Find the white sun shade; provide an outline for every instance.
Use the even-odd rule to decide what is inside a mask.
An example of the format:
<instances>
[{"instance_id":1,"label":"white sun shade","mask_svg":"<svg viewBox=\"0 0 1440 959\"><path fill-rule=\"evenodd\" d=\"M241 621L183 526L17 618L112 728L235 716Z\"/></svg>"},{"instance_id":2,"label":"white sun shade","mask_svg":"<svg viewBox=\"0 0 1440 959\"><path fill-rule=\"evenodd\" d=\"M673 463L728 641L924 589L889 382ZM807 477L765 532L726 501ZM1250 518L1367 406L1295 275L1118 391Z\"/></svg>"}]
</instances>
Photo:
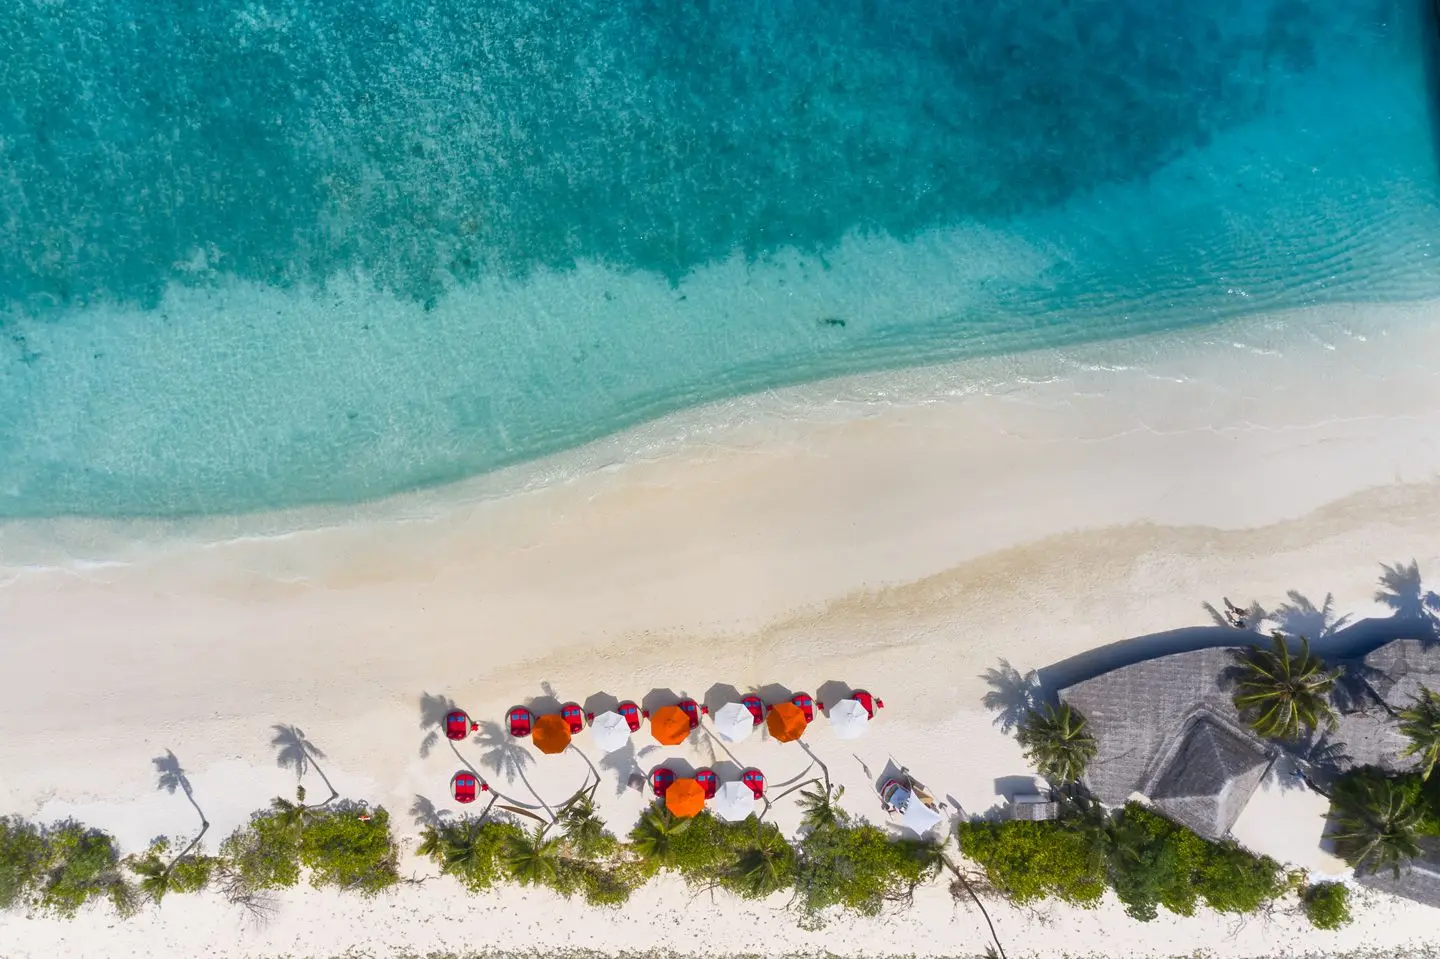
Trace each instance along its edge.
<instances>
[{"instance_id":1,"label":"white sun shade","mask_svg":"<svg viewBox=\"0 0 1440 959\"><path fill-rule=\"evenodd\" d=\"M607 711L597 715L592 722L590 729L595 745L607 754L622 748L629 742L631 733L625 718L615 711Z\"/></svg>"},{"instance_id":2,"label":"white sun shade","mask_svg":"<svg viewBox=\"0 0 1440 959\"><path fill-rule=\"evenodd\" d=\"M833 705L829 713L829 722L836 736L841 739L854 739L859 737L865 732L869 719L868 714L861 703L853 699L844 699Z\"/></svg>"},{"instance_id":3,"label":"white sun shade","mask_svg":"<svg viewBox=\"0 0 1440 959\"><path fill-rule=\"evenodd\" d=\"M734 822L742 821L752 814L756 803L751 788L743 782L733 781L723 783L718 788L715 796L708 805L713 814L722 820Z\"/></svg>"},{"instance_id":4,"label":"white sun shade","mask_svg":"<svg viewBox=\"0 0 1440 959\"><path fill-rule=\"evenodd\" d=\"M714 713L712 719L715 730L720 739L728 743L738 743L750 736L754 729L754 717L748 708L740 703L728 703Z\"/></svg>"},{"instance_id":5,"label":"white sun shade","mask_svg":"<svg viewBox=\"0 0 1440 959\"><path fill-rule=\"evenodd\" d=\"M905 798L902 808L902 823L918 835L922 837L942 820L942 816L908 791L903 791L897 794L894 801L899 804L902 794Z\"/></svg>"}]
</instances>

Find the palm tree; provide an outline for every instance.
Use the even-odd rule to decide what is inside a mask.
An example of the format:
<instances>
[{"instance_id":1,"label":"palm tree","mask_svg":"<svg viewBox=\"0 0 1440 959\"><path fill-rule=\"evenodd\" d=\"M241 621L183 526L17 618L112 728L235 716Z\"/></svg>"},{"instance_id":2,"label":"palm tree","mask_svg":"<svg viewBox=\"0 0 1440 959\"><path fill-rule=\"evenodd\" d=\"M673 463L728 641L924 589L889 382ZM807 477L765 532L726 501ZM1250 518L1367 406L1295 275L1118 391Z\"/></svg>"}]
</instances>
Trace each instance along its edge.
<instances>
[{"instance_id":1,"label":"palm tree","mask_svg":"<svg viewBox=\"0 0 1440 959\"><path fill-rule=\"evenodd\" d=\"M441 831L437 831L437 841L443 861L443 870L449 872L464 872L467 867L482 854L482 843L481 843L483 824L477 820L466 818Z\"/></svg>"},{"instance_id":2,"label":"palm tree","mask_svg":"<svg viewBox=\"0 0 1440 959\"><path fill-rule=\"evenodd\" d=\"M560 807L558 821L565 839L574 850L586 857L599 852L613 840L607 840L607 833L604 822L599 815L593 799L594 789L594 785L588 790L582 790Z\"/></svg>"},{"instance_id":3,"label":"palm tree","mask_svg":"<svg viewBox=\"0 0 1440 959\"><path fill-rule=\"evenodd\" d=\"M1400 730L1410 741L1401 755L1419 757L1422 777L1428 780L1440 759L1440 695L1428 688L1421 687L1420 694L1409 707L1399 712Z\"/></svg>"},{"instance_id":4,"label":"palm tree","mask_svg":"<svg viewBox=\"0 0 1440 959\"><path fill-rule=\"evenodd\" d=\"M277 763L281 768L294 769L298 781L302 779L305 773L313 769L329 789L331 794L320 806L324 806L337 799L339 795L316 760L327 758L324 753L306 738L303 730L292 724L275 724L272 728L275 733L270 744L277 749Z\"/></svg>"},{"instance_id":5,"label":"palm tree","mask_svg":"<svg viewBox=\"0 0 1440 959\"><path fill-rule=\"evenodd\" d=\"M442 831L442 827L437 823L431 823L421 830L421 841L416 850L416 855L420 857L435 860L443 860L443 855L446 848L446 835L450 830Z\"/></svg>"},{"instance_id":6,"label":"palm tree","mask_svg":"<svg viewBox=\"0 0 1440 959\"><path fill-rule=\"evenodd\" d=\"M160 865L159 856L165 850L160 848L153 849L152 854L133 867L136 872L144 877L141 883L141 890L158 904L169 888L171 875L176 865L187 857L200 845L210 826L207 818L196 800L187 774L172 751L167 749L166 754L151 760L157 771L157 788L174 794L177 790L183 792L201 820L201 830L183 850L166 864ZM168 839L164 845L168 849ZM158 873L155 866L160 866Z\"/></svg>"},{"instance_id":7,"label":"palm tree","mask_svg":"<svg viewBox=\"0 0 1440 959\"><path fill-rule=\"evenodd\" d=\"M1408 790L1395 780L1380 778L1365 778L1345 782L1335 790L1329 815L1338 829L1333 836L1337 852L1358 871L1365 867L1373 872L1389 867L1398 876L1401 866L1421 853L1417 838L1417 827L1425 817L1415 789Z\"/></svg>"},{"instance_id":8,"label":"palm tree","mask_svg":"<svg viewBox=\"0 0 1440 959\"><path fill-rule=\"evenodd\" d=\"M547 825L539 825L533 831L520 833L507 837L503 852L503 860L508 873L522 885L552 885L558 877L559 850L560 840L553 838L546 839Z\"/></svg>"},{"instance_id":9,"label":"palm tree","mask_svg":"<svg viewBox=\"0 0 1440 959\"><path fill-rule=\"evenodd\" d=\"M158 905L169 890L171 871L170 866L155 855L148 855L129 863L129 868L142 878L139 885L141 893L147 898Z\"/></svg>"},{"instance_id":10,"label":"palm tree","mask_svg":"<svg viewBox=\"0 0 1440 959\"><path fill-rule=\"evenodd\" d=\"M811 780L816 783L815 788L801 789L798 804L802 812L801 826L813 832L841 825L845 814L838 808L838 801L843 792L843 787L820 786L818 781Z\"/></svg>"},{"instance_id":11,"label":"palm tree","mask_svg":"<svg viewBox=\"0 0 1440 959\"><path fill-rule=\"evenodd\" d=\"M1078 783L1098 747L1095 740L1088 730L1088 721L1067 703L1056 706L1048 703L1038 710L1030 710L1018 726L1016 736L1027 758L1046 779L1059 784Z\"/></svg>"},{"instance_id":12,"label":"palm tree","mask_svg":"<svg viewBox=\"0 0 1440 959\"><path fill-rule=\"evenodd\" d=\"M297 800L292 802L281 797L274 797L271 802L272 813L285 830L298 835L320 815L320 807L305 805L303 787L297 787Z\"/></svg>"},{"instance_id":13,"label":"palm tree","mask_svg":"<svg viewBox=\"0 0 1440 959\"><path fill-rule=\"evenodd\" d=\"M642 859L666 866L673 864L673 838L689 828L693 820L676 818L664 806L655 806L646 812L631 833L630 837L633 848Z\"/></svg>"},{"instance_id":14,"label":"palm tree","mask_svg":"<svg viewBox=\"0 0 1440 959\"><path fill-rule=\"evenodd\" d=\"M1298 654L1292 653L1284 635L1274 631L1269 650L1257 645L1236 653L1237 663L1232 674L1235 680L1234 705L1256 733L1268 738L1291 740L1300 738L1304 731L1322 726L1333 731L1337 726L1337 718L1328 696L1339 674L1338 670L1327 669L1321 659L1311 653L1308 640L1302 635Z\"/></svg>"},{"instance_id":15,"label":"palm tree","mask_svg":"<svg viewBox=\"0 0 1440 959\"><path fill-rule=\"evenodd\" d=\"M737 867L743 889L750 897L763 898L786 887L792 882L795 864L795 849L776 828L763 826L756 820L750 844L739 855Z\"/></svg>"}]
</instances>

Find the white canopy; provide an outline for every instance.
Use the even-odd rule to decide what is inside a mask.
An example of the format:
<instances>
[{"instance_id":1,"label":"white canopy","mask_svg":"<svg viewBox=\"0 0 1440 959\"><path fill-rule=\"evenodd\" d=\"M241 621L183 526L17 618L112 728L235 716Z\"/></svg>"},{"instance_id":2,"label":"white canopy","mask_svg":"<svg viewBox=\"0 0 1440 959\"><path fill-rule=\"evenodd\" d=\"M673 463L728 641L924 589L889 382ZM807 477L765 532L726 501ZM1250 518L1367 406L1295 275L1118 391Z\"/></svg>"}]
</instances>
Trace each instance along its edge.
<instances>
[{"instance_id":1,"label":"white canopy","mask_svg":"<svg viewBox=\"0 0 1440 959\"><path fill-rule=\"evenodd\" d=\"M829 711L829 722L836 736L841 739L854 739L860 737L866 730L869 720L868 713L861 703L853 699L844 699L834 704Z\"/></svg>"},{"instance_id":2,"label":"white canopy","mask_svg":"<svg viewBox=\"0 0 1440 959\"><path fill-rule=\"evenodd\" d=\"M892 803L902 810L902 823L918 835L923 837L925 833L941 822L943 817L907 790L902 789L897 791L892 799Z\"/></svg>"},{"instance_id":3,"label":"white canopy","mask_svg":"<svg viewBox=\"0 0 1440 959\"><path fill-rule=\"evenodd\" d=\"M631 734L627 721L618 713L611 710L597 714L591 724L590 730L596 746L606 753L613 752L622 748L629 742Z\"/></svg>"},{"instance_id":4,"label":"white canopy","mask_svg":"<svg viewBox=\"0 0 1440 959\"><path fill-rule=\"evenodd\" d=\"M752 814L756 803L753 792L749 786L739 781L731 781L720 784L714 797L709 803L712 813L722 820L734 822L742 821Z\"/></svg>"},{"instance_id":5,"label":"white canopy","mask_svg":"<svg viewBox=\"0 0 1440 959\"><path fill-rule=\"evenodd\" d=\"M753 715L747 707L740 703L728 703L716 711L711 718L718 737L728 743L738 743L749 737L755 728Z\"/></svg>"}]
</instances>

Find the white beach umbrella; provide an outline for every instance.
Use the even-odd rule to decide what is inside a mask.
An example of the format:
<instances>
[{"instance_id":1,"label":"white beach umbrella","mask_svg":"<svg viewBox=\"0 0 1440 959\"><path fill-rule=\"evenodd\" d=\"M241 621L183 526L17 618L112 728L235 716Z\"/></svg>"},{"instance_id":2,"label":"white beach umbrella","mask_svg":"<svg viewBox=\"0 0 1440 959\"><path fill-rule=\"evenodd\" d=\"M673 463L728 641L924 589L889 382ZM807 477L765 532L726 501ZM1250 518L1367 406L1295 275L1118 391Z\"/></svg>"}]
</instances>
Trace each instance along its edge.
<instances>
[{"instance_id":1,"label":"white beach umbrella","mask_svg":"<svg viewBox=\"0 0 1440 959\"><path fill-rule=\"evenodd\" d=\"M941 822L943 817L912 794L906 793L907 797L902 809L902 823L918 835L923 837L928 831Z\"/></svg>"},{"instance_id":2,"label":"white beach umbrella","mask_svg":"<svg viewBox=\"0 0 1440 959\"><path fill-rule=\"evenodd\" d=\"M734 822L742 821L752 814L756 803L753 791L744 782L732 781L721 784L709 805L713 814L722 820Z\"/></svg>"},{"instance_id":3,"label":"white beach umbrella","mask_svg":"<svg viewBox=\"0 0 1440 959\"><path fill-rule=\"evenodd\" d=\"M834 704L829 711L829 722L836 736L841 739L854 739L860 737L868 727L869 717L863 705L855 699L844 699Z\"/></svg>"},{"instance_id":4,"label":"white beach umbrella","mask_svg":"<svg viewBox=\"0 0 1440 959\"><path fill-rule=\"evenodd\" d=\"M728 703L714 713L711 720L720 739L729 743L738 743L749 737L755 728L753 715L747 707L740 703Z\"/></svg>"},{"instance_id":5,"label":"white beach umbrella","mask_svg":"<svg viewBox=\"0 0 1440 959\"><path fill-rule=\"evenodd\" d=\"M592 722L590 729L595 744L606 754L622 748L629 742L631 733L626 719L618 713L613 711L599 713Z\"/></svg>"}]
</instances>

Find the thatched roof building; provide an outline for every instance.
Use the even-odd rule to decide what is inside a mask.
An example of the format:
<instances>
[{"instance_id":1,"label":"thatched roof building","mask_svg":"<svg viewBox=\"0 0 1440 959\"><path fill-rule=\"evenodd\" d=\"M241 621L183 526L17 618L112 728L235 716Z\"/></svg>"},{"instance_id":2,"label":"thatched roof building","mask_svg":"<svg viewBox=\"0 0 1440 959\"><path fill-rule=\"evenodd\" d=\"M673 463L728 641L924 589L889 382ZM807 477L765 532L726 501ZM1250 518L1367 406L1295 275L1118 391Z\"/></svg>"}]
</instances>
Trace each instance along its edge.
<instances>
[{"instance_id":1,"label":"thatched roof building","mask_svg":"<svg viewBox=\"0 0 1440 959\"><path fill-rule=\"evenodd\" d=\"M1086 716L1099 750L1087 769L1086 785L1105 804L1120 805L1137 793L1149 798L1161 812L1208 838L1224 837L1268 770L1274 752L1250 733L1237 716L1224 676L1235 663L1233 646L1178 653L1126 666L1060 690L1059 697Z\"/></svg>"},{"instance_id":2,"label":"thatched roof building","mask_svg":"<svg viewBox=\"0 0 1440 959\"><path fill-rule=\"evenodd\" d=\"M1347 682L1342 684L1346 694L1340 697L1340 725L1334 737L1342 746L1343 756L1342 767L1369 765L1392 771L1411 769L1415 760L1401 755L1407 744L1395 720L1395 714L1409 706L1423 687L1440 690L1440 645L1416 639L1398 639L1390 642L1372 651L1361 660L1346 663Z\"/></svg>"}]
</instances>

